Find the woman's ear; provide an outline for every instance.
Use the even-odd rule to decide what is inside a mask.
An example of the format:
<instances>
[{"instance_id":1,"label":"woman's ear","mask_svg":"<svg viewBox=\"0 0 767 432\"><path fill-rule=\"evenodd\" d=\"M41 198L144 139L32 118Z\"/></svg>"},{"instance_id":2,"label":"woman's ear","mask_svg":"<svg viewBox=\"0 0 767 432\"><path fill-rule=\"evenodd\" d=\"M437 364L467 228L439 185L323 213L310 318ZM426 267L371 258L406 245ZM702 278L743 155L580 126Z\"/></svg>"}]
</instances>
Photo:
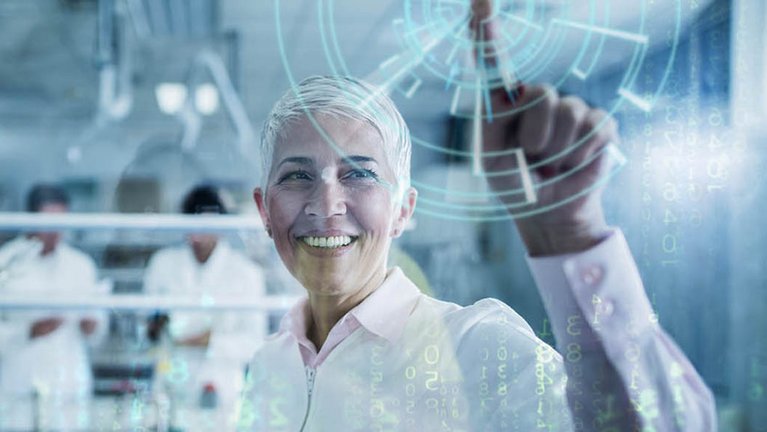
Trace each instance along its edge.
<instances>
[{"instance_id":1,"label":"woman's ear","mask_svg":"<svg viewBox=\"0 0 767 432\"><path fill-rule=\"evenodd\" d=\"M404 193L402 199L397 208L397 215L392 227L391 236L395 238L399 237L404 231L405 228L413 215L417 200L417 190L410 186Z\"/></svg>"},{"instance_id":2,"label":"woman's ear","mask_svg":"<svg viewBox=\"0 0 767 432\"><path fill-rule=\"evenodd\" d=\"M265 195L263 190L259 187L256 187L253 193L253 197L256 204L263 224L270 238L272 236L271 229L271 225L266 207Z\"/></svg>"}]
</instances>

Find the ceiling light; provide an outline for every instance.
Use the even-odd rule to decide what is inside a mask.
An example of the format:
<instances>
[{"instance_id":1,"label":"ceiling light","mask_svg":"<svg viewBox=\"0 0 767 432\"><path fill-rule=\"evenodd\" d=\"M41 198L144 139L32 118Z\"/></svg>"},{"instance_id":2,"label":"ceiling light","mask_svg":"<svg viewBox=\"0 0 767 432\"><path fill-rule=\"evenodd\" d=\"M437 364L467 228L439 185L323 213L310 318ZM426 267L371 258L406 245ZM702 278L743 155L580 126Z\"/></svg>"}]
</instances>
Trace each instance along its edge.
<instances>
[{"instance_id":1,"label":"ceiling light","mask_svg":"<svg viewBox=\"0 0 767 432\"><path fill-rule=\"evenodd\" d=\"M205 115L211 115L218 110L219 103L218 90L214 85L207 83L197 87L195 91L195 106L198 112Z\"/></svg>"},{"instance_id":2,"label":"ceiling light","mask_svg":"<svg viewBox=\"0 0 767 432\"><path fill-rule=\"evenodd\" d=\"M159 108L164 114L175 114L181 110L187 98L187 89L185 85L180 83L159 83L155 89L155 94Z\"/></svg>"}]
</instances>

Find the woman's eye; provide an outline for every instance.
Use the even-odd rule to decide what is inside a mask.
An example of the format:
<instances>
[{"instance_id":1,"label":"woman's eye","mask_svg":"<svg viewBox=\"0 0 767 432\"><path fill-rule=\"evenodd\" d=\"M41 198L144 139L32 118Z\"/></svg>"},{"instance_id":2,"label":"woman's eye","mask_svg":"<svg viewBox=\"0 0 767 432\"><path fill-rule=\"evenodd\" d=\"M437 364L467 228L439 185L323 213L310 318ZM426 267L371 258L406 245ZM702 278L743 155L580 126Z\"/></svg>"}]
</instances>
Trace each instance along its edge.
<instances>
[{"instance_id":1,"label":"woman's eye","mask_svg":"<svg viewBox=\"0 0 767 432\"><path fill-rule=\"evenodd\" d=\"M286 181L305 180L311 180L310 176L307 172L303 171L295 171L286 174L280 178L279 182L281 183Z\"/></svg>"},{"instance_id":2,"label":"woman's eye","mask_svg":"<svg viewBox=\"0 0 767 432\"><path fill-rule=\"evenodd\" d=\"M368 169L355 169L347 173L345 177L347 178L366 179L377 179L378 175L372 170Z\"/></svg>"}]
</instances>

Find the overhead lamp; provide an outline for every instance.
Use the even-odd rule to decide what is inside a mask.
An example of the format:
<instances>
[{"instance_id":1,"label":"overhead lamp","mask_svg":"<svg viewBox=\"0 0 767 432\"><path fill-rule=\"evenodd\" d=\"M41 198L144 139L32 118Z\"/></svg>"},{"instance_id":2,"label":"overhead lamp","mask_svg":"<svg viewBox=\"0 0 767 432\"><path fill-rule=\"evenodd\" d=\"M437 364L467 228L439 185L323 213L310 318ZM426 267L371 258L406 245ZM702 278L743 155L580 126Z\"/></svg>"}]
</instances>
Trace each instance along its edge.
<instances>
[{"instance_id":1,"label":"overhead lamp","mask_svg":"<svg viewBox=\"0 0 767 432\"><path fill-rule=\"evenodd\" d=\"M189 92L187 87L184 83L165 82L157 85L155 89L155 94L159 108L163 113L171 115L178 113L183 107L189 96ZM212 84L206 83L198 86L194 89L193 100L195 108L198 112L204 115L211 115L218 111L219 105L219 94L217 88Z\"/></svg>"},{"instance_id":2,"label":"overhead lamp","mask_svg":"<svg viewBox=\"0 0 767 432\"><path fill-rule=\"evenodd\" d=\"M213 85L209 83L206 83L199 86L195 89L195 106L198 112L204 115L212 115L218 110L219 104L219 97L217 88Z\"/></svg>"},{"instance_id":3,"label":"overhead lamp","mask_svg":"<svg viewBox=\"0 0 767 432\"><path fill-rule=\"evenodd\" d=\"M186 86L181 83L166 82L158 84L155 88L155 94L159 108L163 113L172 115L178 113L183 106L186 100L188 91Z\"/></svg>"}]
</instances>

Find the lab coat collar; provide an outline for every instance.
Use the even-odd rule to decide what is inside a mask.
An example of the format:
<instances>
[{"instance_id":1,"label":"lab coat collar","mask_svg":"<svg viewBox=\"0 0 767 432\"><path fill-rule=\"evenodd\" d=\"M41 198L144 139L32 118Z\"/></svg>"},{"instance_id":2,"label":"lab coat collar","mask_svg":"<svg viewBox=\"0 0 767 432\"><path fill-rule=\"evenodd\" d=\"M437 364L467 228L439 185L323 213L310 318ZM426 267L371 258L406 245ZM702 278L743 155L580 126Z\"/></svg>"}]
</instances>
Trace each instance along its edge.
<instances>
[{"instance_id":1,"label":"lab coat collar","mask_svg":"<svg viewBox=\"0 0 767 432\"><path fill-rule=\"evenodd\" d=\"M382 285L372 293L361 303L350 312L364 328L392 343L396 342L402 334L407 321L421 294L417 287L407 278L398 266L390 269Z\"/></svg>"},{"instance_id":2,"label":"lab coat collar","mask_svg":"<svg viewBox=\"0 0 767 432\"><path fill-rule=\"evenodd\" d=\"M407 278L399 267L390 268L383 283L362 302L342 317L336 325L345 325L350 319L354 319L367 330L393 343L401 336L407 321L421 294L417 287ZM308 320L310 315L308 298L302 298L283 318L280 325L280 332L290 332L299 342L305 340L308 327Z\"/></svg>"},{"instance_id":3,"label":"lab coat collar","mask_svg":"<svg viewBox=\"0 0 767 432\"><path fill-rule=\"evenodd\" d=\"M299 342L307 337L309 310L308 297L303 297L294 305L288 311L281 320L279 333L291 333Z\"/></svg>"},{"instance_id":4,"label":"lab coat collar","mask_svg":"<svg viewBox=\"0 0 767 432\"><path fill-rule=\"evenodd\" d=\"M230 250L230 246L226 240L222 238L219 238L214 249L206 262L200 263L196 258L193 250L191 246L187 245L186 249L189 256L193 263L194 263L200 268L211 269L218 268L227 261Z\"/></svg>"}]
</instances>

